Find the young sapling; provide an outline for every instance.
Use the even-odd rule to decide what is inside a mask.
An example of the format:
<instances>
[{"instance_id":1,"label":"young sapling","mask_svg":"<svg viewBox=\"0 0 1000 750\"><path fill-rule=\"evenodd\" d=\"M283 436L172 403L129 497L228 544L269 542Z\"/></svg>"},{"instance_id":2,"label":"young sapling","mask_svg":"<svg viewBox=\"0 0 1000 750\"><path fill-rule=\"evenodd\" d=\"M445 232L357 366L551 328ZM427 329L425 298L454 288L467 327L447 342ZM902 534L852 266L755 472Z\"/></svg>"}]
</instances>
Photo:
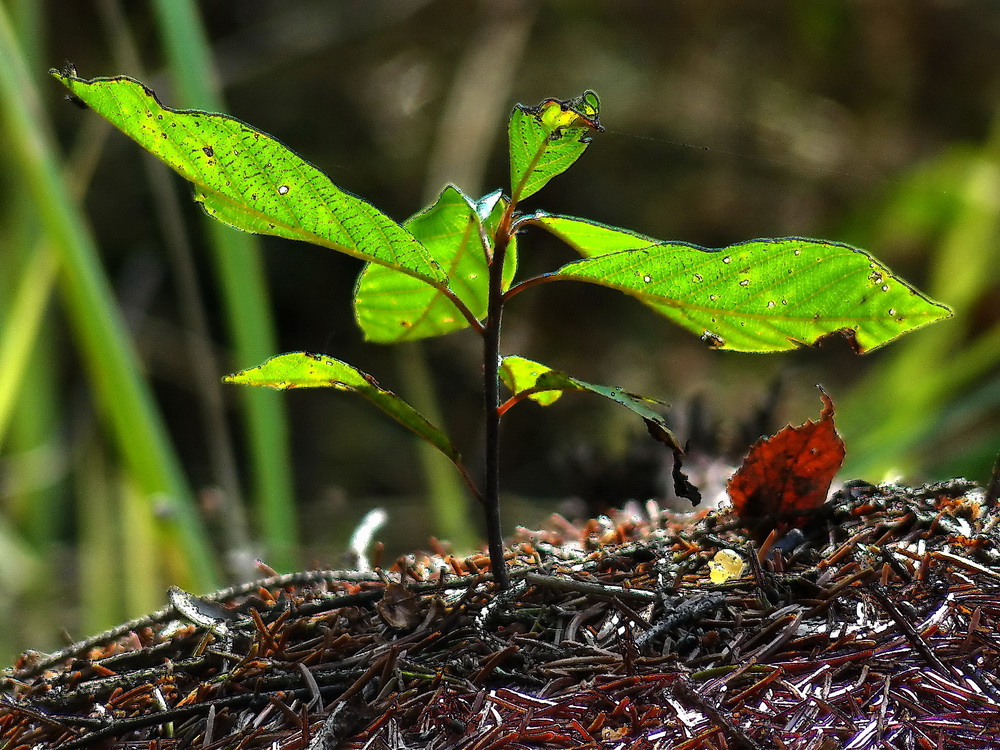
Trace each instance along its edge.
<instances>
[{"instance_id":1,"label":"young sapling","mask_svg":"<svg viewBox=\"0 0 1000 750\"><path fill-rule=\"evenodd\" d=\"M433 204L399 224L364 200L337 187L325 174L261 131L226 115L166 108L146 86L125 76L84 80L71 71L51 71L71 93L194 184L195 198L210 215L240 230L306 241L354 256L365 262L352 300L357 321L368 341L388 344L439 336L467 328L481 337L485 423L485 481L477 484L446 434L368 374L330 356L303 352L286 353L225 378L228 382L276 388L328 387L358 394L448 456L485 511L492 572L498 588L509 586L500 519L500 420L511 407L526 399L548 406L566 391L585 391L605 397L638 414L652 434L674 451L677 492L697 502L696 491L680 471L681 447L652 399L580 380L535 361L501 353L502 319L507 302L533 286L564 281L586 282L622 291L692 332L715 349L770 353L811 345L827 335L843 334L859 354L874 349L909 331L949 316L951 311L908 284L865 251L842 243L800 238L757 239L718 249L665 241L579 217L520 211L521 205L582 156L601 127L599 98L590 90L571 100L549 99L534 107L517 105L509 119L510 189L475 198L448 184ZM549 273L517 280L518 247L524 231L536 227L561 239L583 257ZM502 402L501 384L511 393Z\"/></svg>"}]
</instances>

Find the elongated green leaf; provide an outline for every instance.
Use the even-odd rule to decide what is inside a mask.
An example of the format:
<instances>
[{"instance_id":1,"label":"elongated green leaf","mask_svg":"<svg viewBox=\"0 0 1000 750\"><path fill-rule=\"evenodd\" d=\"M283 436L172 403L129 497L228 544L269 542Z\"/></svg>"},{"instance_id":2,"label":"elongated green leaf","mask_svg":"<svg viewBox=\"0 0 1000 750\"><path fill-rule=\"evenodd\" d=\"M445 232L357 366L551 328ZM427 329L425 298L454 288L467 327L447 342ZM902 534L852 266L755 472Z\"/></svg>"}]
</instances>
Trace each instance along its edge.
<instances>
[{"instance_id":1,"label":"elongated green leaf","mask_svg":"<svg viewBox=\"0 0 1000 750\"><path fill-rule=\"evenodd\" d=\"M359 394L392 418L434 446L455 463L460 459L458 452L442 431L433 425L408 404L393 393L380 387L373 377L342 361L323 355L304 352L294 352L273 357L261 365L232 374L224 378L224 382L273 388L280 390L299 388L317 388L326 387Z\"/></svg>"},{"instance_id":2,"label":"elongated green leaf","mask_svg":"<svg viewBox=\"0 0 1000 750\"><path fill-rule=\"evenodd\" d=\"M663 241L622 228L614 227L578 217L551 214L539 211L519 219L519 224L532 224L542 227L565 242L585 258L626 250L642 248L662 243Z\"/></svg>"},{"instance_id":3,"label":"elongated green leaf","mask_svg":"<svg viewBox=\"0 0 1000 750\"><path fill-rule=\"evenodd\" d=\"M72 93L193 184L196 198L210 215L243 231L280 236L325 246L368 261L384 264L437 286L444 286L445 276L418 241L402 227L366 201L336 187L327 176L268 135L226 115L172 109L161 105L154 93L139 82L126 77L84 79L56 71L51 71Z\"/></svg>"},{"instance_id":4,"label":"elongated green leaf","mask_svg":"<svg viewBox=\"0 0 1000 750\"><path fill-rule=\"evenodd\" d=\"M0 4L0 116L5 124L6 145L16 164L6 160L5 166L37 209L39 220L58 262L66 310L104 417L131 477L151 501L154 497L166 511L160 517L165 548L174 553L182 549L184 559L176 558L175 574L189 575L194 585L210 589L216 580L216 569L196 507L146 383L142 379L120 315L113 303L114 296L99 260L95 243L60 172L55 148L50 142L42 104L4 6Z\"/></svg>"},{"instance_id":5,"label":"elongated green leaf","mask_svg":"<svg viewBox=\"0 0 1000 750\"><path fill-rule=\"evenodd\" d=\"M654 410L653 405L664 405L661 401L628 392L620 387L595 384L580 380L535 361L515 355L503 357L500 370L501 380L513 394L514 402L528 398L544 406L552 404L566 391L583 391L593 393L613 401L642 417L647 423L651 422L662 430L667 439L663 441L675 447L679 445L660 414Z\"/></svg>"},{"instance_id":6,"label":"elongated green leaf","mask_svg":"<svg viewBox=\"0 0 1000 750\"><path fill-rule=\"evenodd\" d=\"M511 196L516 203L537 192L550 180L570 167L583 153L589 144L589 130L603 130L599 122L599 99L593 91L587 91L579 97L565 101L549 99L534 107L519 105L513 111L508 126L511 172Z\"/></svg>"},{"instance_id":7,"label":"elongated green leaf","mask_svg":"<svg viewBox=\"0 0 1000 750\"><path fill-rule=\"evenodd\" d=\"M486 316L488 285L488 268L482 242L483 235L491 243L507 203L497 191L476 202L449 184L432 205L407 220L404 225L422 244L447 275L449 288L479 320ZM469 326L469 322L450 299L434 287L385 266L368 264L359 278L354 301L356 319L368 340L383 343L393 343L443 335ZM508 287L516 270L517 260L516 236L508 245L504 267L504 289Z\"/></svg>"},{"instance_id":8,"label":"elongated green leaf","mask_svg":"<svg viewBox=\"0 0 1000 750\"><path fill-rule=\"evenodd\" d=\"M874 349L913 329L950 316L949 308L926 297L864 251L844 244L798 238L752 240L715 251L683 243L665 243L645 248L615 252L570 263L557 271L552 278L584 281L617 289L633 296L693 332L714 347L749 352L780 351L815 343L818 339L837 332L847 336L858 353Z\"/></svg>"}]
</instances>

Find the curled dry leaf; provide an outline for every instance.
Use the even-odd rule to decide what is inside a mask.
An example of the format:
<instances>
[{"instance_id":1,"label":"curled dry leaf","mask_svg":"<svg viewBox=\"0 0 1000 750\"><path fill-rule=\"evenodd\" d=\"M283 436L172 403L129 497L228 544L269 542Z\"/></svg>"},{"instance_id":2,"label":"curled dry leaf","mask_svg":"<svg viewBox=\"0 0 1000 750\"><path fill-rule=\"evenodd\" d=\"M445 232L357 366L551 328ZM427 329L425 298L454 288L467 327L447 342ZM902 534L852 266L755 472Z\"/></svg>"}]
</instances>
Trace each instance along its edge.
<instances>
[{"instance_id":1,"label":"curled dry leaf","mask_svg":"<svg viewBox=\"0 0 1000 750\"><path fill-rule=\"evenodd\" d=\"M398 630L408 630L418 625L423 616L420 604L420 599L407 587L398 583L388 583L386 587L383 597L375 606L384 621L391 627Z\"/></svg>"},{"instance_id":2,"label":"curled dry leaf","mask_svg":"<svg viewBox=\"0 0 1000 750\"><path fill-rule=\"evenodd\" d=\"M805 514L818 508L825 502L830 485L845 456L845 446L834 426L834 406L829 396L820 388L821 396L824 406L818 422L808 421L797 427L787 426L771 437L762 438L753 445L743 463L730 479L727 488L736 514L747 525L757 526L763 517L794 517L797 512Z\"/></svg>"}]
</instances>

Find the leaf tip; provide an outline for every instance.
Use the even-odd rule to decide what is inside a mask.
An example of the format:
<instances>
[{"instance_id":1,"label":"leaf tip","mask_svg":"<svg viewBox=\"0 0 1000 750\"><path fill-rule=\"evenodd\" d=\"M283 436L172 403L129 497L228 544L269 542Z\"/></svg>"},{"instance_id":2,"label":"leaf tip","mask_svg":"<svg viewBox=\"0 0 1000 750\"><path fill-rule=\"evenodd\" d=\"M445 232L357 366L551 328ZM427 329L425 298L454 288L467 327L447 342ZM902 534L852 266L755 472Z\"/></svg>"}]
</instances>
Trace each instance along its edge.
<instances>
[{"instance_id":1,"label":"leaf tip","mask_svg":"<svg viewBox=\"0 0 1000 750\"><path fill-rule=\"evenodd\" d=\"M64 83L70 79L80 80L75 66L72 62L67 61L62 68L50 68L48 73L59 80Z\"/></svg>"}]
</instances>

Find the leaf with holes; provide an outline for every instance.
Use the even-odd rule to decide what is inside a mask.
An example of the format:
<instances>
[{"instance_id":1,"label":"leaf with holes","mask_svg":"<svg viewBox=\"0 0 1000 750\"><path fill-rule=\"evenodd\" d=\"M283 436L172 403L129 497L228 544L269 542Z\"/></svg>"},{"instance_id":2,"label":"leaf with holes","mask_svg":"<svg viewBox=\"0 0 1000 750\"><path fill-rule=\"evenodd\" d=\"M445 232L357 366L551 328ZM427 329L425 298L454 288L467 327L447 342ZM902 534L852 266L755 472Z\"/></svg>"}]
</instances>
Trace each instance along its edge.
<instances>
[{"instance_id":1,"label":"leaf with holes","mask_svg":"<svg viewBox=\"0 0 1000 750\"><path fill-rule=\"evenodd\" d=\"M512 113L508 126L511 179L511 194L515 202L525 199L538 191L554 177L568 169L585 151L590 141L589 131L603 131L599 121L600 101L594 91L586 91L579 97L568 100L547 99L534 107L518 105Z\"/></svg>"},{"instance_id":2,"label":"leaf with holes","mask_svg":"<svg viewBox=\"0 0 1000 750\"><path fill-rule=\"evenodd\" d=\"M335 186L327 176L270 136L234 118L225 115L172 109L162 105L151 90L129 77L83 79L53 70L49 71L87 105L195 185L195 197L210 215L240 230L310 242L393 268L444 290L447 279L425 248L404 228L369 203Z\"/></svg>"},{"instance_id":3,"label":"leaf with holes","mask_svg":"<svg viewBox=\"0 0 1000 750\"><path fill-rule=\"evenodd\" d=\"M447 273L451 290L477 319L485 317L487 311L488 267L483 242L491 243L507 203L498 190L475 202L454 186L448 185L433 204L403 224L423 245L437 264ZM439 290L410 276L385 266L369 263L359 278L354 299L355 317L367 340L383 343L392 343L438 336L468 327L469 322L449 298ZM504 266L504 290L508 287L517 268L517 244L515 236L508 245Z\"/></svg>"},{"instance_id":4,"label":"leaf with holes","mask_svg":"<svg viewBox=\"0 0 1000 750\"><path fill-rule=\"evenodd\" d=\"M583 281L613 288L630 295L699 336L713 347L746 352L784 351L815 343L826 335L844 334L859 354L883 345L903 334L951 315L949 308L926 297L863 250L845 244L799 238L757 239L720 249L708 249L685 243L671 242L598 254L564 266L548 278ZM580 221L580 229L592 233L594 224Z\"/></svg>"}]
</instances>

